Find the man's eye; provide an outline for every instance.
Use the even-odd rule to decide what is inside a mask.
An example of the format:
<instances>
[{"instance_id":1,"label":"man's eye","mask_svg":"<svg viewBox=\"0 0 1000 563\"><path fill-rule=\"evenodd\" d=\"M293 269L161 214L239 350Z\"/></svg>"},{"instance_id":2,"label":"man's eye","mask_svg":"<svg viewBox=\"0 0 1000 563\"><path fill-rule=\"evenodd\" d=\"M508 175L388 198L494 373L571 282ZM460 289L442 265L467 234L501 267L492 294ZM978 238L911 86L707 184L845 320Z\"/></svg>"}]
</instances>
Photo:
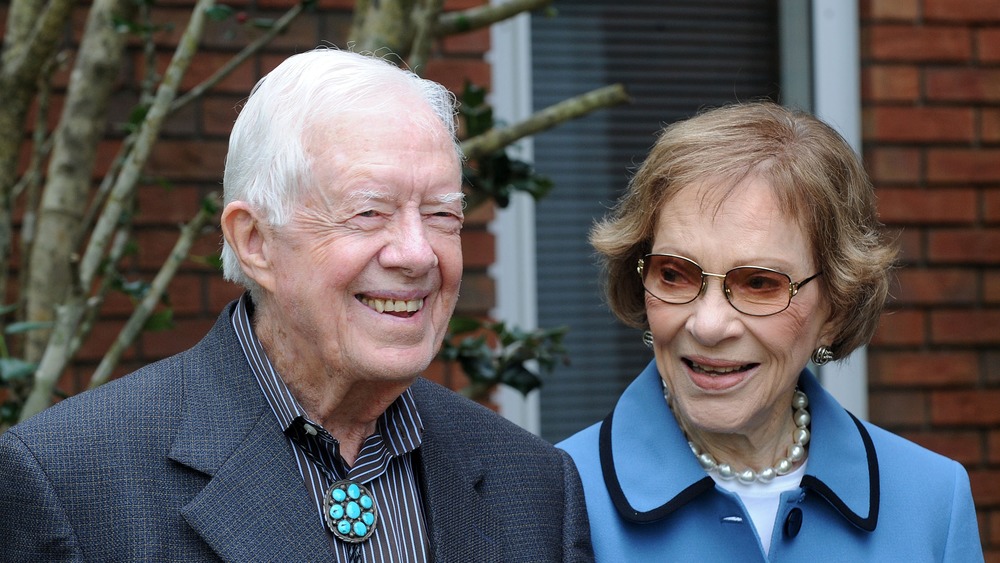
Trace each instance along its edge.
<instances>
[{"instance_id":1,"label":"man's eye","mask_svg":"<svg viewBox=\"0 0 1000 563\"><path fill-rule=\"evenodd\" d=\"M369 210L358 213L358 216L363 217L367 217L369 218L378 216L378 212L374 210Z\"/></svg>"}]
</instances>

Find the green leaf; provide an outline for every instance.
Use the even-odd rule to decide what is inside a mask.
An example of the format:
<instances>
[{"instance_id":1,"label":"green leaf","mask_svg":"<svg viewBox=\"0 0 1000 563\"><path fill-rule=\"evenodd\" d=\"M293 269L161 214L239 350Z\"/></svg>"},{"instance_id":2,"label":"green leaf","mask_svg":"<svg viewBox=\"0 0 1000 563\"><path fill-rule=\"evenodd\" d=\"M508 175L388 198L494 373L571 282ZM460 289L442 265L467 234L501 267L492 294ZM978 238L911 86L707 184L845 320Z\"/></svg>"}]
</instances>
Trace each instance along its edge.
<instances>
[{"instance_id":1,"label":"green leaf","mask_svg":"<svg viewBox=\"0 0 1000 563\"><path fill-rule=\"evenodd\" d=\"M217 4L207 9L205 13L209 19L216 21L223 21L229 19L235 14L235 10L229 6Z\"/></svg>"},{"instance_id":2,"label":"green leaf","mask_svg":"<svg viewBox=\"0 0 1000 563\"><path fill-rule=\"evenodd\" d=\"M449 332L454 335L475 331L482 327L482 323L478 320L474 318L457 316L451 318L449 322Z\"/></svg>"},{"instance_id":3,"label":"green leaf","mask_svg":"<svg viewBox=\"0 0 1000 563\"><path fill-rule=\"evenodd\" d=\"M6 326L5 331L6 334L19 334L35 330L50 329L55 325L54 321L37 321L29 322L22 322L12 323Z\"/></svg>"},{"instance_id":4,"label":"green leaf","mask_svg":"<svg viewBox=\"0 0 1000 563\"><path fill-rule=\"evenodd\" d=\"M24 379L34 373L37 367L37 363L30 363L17 358L2 358L0 361L0 379L7 381Z\"/></svg>"},{"instance_id":5,"label":"green leaf","mask_svg":"<svg viewBox=\"0 0 1000 563\"><path fill-rule=\"evenodd\" d=\"M18 305L13 303L6 305L0 305L0 316L5 315L14 311L18 309Z\"/></svg>"},{"instance_id":6,"label":"green leaf","mask_svg":"<svg viewBox=\"0 0 1000 563\"><path fill-rule=\"evenodd\" d=\"M173 328L172 311L170 308L151 314L144 324L144 330L153 331L165 331Z\"/></svg>"}]
</instances>

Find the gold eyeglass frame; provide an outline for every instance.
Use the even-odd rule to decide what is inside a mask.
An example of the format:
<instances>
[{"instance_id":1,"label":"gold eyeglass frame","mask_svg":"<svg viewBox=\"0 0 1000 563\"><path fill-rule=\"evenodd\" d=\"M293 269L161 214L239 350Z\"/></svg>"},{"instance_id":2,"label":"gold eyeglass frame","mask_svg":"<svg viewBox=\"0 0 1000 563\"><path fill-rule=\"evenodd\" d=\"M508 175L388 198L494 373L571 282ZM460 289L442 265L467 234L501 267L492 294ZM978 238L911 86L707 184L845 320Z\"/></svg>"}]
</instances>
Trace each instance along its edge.
<instances>
[{"instance_id":1,"label":"gold eyeglass frame","mask_svg":"<svg viewBox=\"0 0 1000 563\"><path fill-rule=\"evenodd\" d=\"M705 293L707 286L707 277L719 278L721 282L723 291L729 304L736 310L742 314L757 317L765 317L775 315L784 311L790 306L791 300L804 285L821 275L821 271L798 282L793 282L791 276L784 272L771 268L749 265L739 266L732 268L723 274L707 272L702 266L693 260L684 256L666 253L648 253L638 260L637 269L641 284L646 292L663 303L680 305L692 302ZM784 276L789 282L788 300L785 305L779 310L771 313L761 314L748 313L738 308L733 302L732 293L726 282L726 277L733 271L748 268L767 271ZM656 256L660 256L679 259L687 262L697 267L701 272L701 285L698 292L691 299L681 302L668 301L655 294L646 287L643 272L646 259Z\"/></svg>"}]
</instances>

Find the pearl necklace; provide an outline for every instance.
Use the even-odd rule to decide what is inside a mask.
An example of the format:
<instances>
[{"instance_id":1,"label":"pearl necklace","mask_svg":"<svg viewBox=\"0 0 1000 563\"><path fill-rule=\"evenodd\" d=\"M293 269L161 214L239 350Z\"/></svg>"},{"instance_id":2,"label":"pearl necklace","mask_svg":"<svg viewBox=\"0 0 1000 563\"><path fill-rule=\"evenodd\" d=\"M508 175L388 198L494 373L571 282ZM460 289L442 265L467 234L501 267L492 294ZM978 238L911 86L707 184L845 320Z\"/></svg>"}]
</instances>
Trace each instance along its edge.
<instances>
[{"instance_id":1,"label":"pearl necklace","mask_svg":"<svg viewBox=\"0 0 1000 563\"><path fill-rule=\"evenodd\" d=\"M737 472L729 463L720 463L709 453L701 449L689 439L688 444L700 464L706 472L716 471L721 479L727 480L736 479L745 484L750 484L755 482L768 483L776 477L785 475L792 471L795 463L805 458L807 454L806 446L810 439L810 432L808 428L811 418L807 409L808 405L808 399L805 393L796 389L791 403L795 411L793 417L796 428L793 434L793 442L788 448L786 457L779 459L775 465L757 472L749 468ZM664 396L672 410L668 394L664 385Z\"/></svg>"}]
</instances>

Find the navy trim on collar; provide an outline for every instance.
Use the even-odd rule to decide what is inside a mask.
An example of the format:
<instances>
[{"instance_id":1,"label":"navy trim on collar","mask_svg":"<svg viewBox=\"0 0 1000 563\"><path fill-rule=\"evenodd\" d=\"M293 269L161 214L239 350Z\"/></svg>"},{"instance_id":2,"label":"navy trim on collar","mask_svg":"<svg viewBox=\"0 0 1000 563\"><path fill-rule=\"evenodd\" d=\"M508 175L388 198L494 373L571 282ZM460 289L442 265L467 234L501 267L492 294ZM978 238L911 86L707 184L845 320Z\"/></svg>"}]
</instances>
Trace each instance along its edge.
<instances>
[{"instance_id":1,"label":"navy trim on collar","mask_svg":"<svg viewBox=\"0 0 1000 563\"><path fill-rule=\"evenodd\" d=\"M868 517L863 517L851 510L843 500L829 487L818 478L808 474L804 476L801 483L802 487L810 488L826 499L851 523L861 529L870 532L874 531L877 526L880 502L879 468L878 461L873 442L869 434L862 424L853 414L845 410L854 422L857 428L865 447L869 468L869 489L870 493L869 512Z\"/></svg>"},{"instance_id":2,"label":"navy trim on collar","mask_svg":"<svg viewBox=\"0 0 1000 563\"><path fill-rule=\"evenodd\" d=\"M637 523L647 523L662 519L689 502L699 495L714 488L715 484L711 477L707 476L689 486L665 504L645 512L637 511L628 501L622 489L614 468L614 464L611 441L611 433L614 410L603 421L600 429L599 444L599 453L603 477L610 497L616 509L624 520Z\"/></svg>"}]
</instances>

